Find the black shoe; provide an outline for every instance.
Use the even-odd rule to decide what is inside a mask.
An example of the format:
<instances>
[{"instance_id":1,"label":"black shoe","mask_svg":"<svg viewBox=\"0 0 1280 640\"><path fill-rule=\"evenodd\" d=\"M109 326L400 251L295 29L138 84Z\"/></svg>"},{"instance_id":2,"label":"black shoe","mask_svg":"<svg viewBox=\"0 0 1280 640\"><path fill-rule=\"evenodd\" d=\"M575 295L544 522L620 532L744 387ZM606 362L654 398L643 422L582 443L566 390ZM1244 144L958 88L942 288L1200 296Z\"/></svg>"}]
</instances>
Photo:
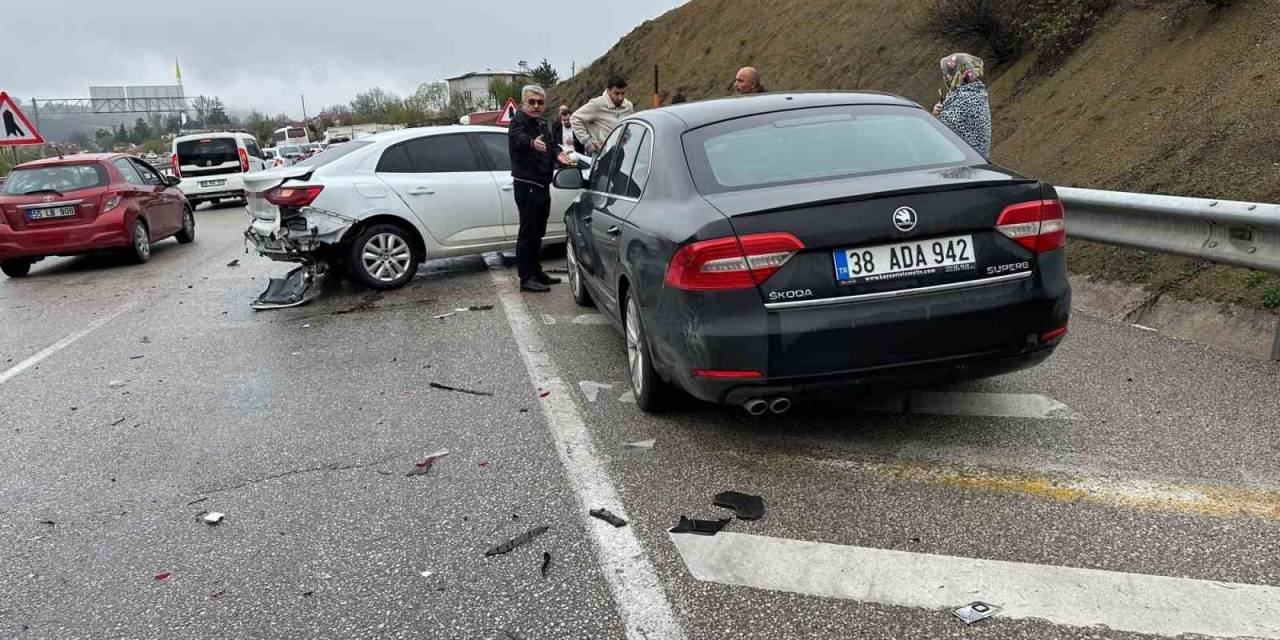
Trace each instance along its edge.
<instances>
[{"instance_id":1,"label":"black shoe","mask_svg":"<svg viewBox=\"0 0 1280 640\"><path fill-rule=\"evenodd\" d=\"M526 292L536 292L541 293L551 291L548 286L537 281L536 277L521 282L520 286L520 290Z\"/></svg>"},{"instance_id":2,"label":"black shoe","mask_svg":"<svg viewBox=\"0 0 1280 640\"><path fill-rule=\"evenodd\" d=\"M544 272L533 277L532 279L544 285L549 285L558 284L562 282L561 278L552 276Z\"/></svg>"}]
</instances>

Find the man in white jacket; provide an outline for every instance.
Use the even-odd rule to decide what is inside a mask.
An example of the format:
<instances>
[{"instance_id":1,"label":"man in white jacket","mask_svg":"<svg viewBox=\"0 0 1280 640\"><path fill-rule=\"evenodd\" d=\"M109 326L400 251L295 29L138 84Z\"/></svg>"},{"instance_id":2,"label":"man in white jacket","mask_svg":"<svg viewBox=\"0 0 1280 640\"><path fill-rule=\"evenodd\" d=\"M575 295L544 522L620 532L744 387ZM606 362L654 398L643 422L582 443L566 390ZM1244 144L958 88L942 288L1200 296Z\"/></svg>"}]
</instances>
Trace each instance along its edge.
<instances>
[{"instance_id":1,"label":"man in white jacket","mask_svg":"<svg viewBox=\"0 0 1280 640\"><path fill-rule=\"evenodd\" d=\"M575 136L585 145L586 153L593 154L601 148L619 121L634 112L634 105L626 99L627 89L627 81L619 75L611 75L608 80L606 91L600 96L589 101L572 114L570 121Z\"/></svg>"}]
</instances>

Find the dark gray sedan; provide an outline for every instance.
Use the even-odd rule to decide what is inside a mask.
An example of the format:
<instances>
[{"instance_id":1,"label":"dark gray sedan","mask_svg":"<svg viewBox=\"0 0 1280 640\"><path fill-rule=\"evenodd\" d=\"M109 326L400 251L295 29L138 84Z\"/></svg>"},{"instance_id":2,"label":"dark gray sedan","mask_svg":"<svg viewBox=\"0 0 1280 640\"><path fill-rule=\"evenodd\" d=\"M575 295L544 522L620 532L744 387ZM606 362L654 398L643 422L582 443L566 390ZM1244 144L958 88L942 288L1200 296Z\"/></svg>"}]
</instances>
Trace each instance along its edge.
<instances>
[{"instance_id":1,"label":"dark gray sedan","mask_svg":"<svg viewBox=\"0 0 1280 640\"><path fill-rule=\"evenodd\" d=\"M618 125L597 157L587 184L575 168L558 172L555 186L584 192L566 212L570 285L575 299L583 306L594 302L625 334L634 393L642 410L659 410L675 386L702 400L743 406L751 414L786 412L797 397L875 383L909 386L994 375L1032 366L1047 358L1066 335L1070 297L1066 266L1064 211L1052 186L992 165L915 103L895 96L867 93L800 93L762 95L692 103L642 112Z\"/></svg>"}]
</instances>

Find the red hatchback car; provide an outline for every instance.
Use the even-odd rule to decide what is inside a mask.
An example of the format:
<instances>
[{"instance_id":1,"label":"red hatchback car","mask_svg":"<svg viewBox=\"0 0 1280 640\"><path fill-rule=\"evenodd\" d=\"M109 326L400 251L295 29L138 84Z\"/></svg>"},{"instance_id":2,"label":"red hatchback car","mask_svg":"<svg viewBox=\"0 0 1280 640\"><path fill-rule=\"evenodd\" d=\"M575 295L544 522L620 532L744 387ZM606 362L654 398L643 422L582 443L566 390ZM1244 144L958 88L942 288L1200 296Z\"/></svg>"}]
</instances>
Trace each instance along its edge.
<instances>
[{"instance_id":1,"label":"red hatchback car","mask_svg":"<svg viewBox=\"0 0 1280 640\"><path fill-rule=\"evenodd\" d=\"M25 276L33 263L46 257L73 255L103 250L122 250L133 262L144 263L151 257L151 244L171 236L184 244L194 241L195 229L192 211L175 178L167 178L138 158L120 154L85 154L27 162L15 168L0 187L0 270L10 277Z\"/></svg>"}]
</instances>

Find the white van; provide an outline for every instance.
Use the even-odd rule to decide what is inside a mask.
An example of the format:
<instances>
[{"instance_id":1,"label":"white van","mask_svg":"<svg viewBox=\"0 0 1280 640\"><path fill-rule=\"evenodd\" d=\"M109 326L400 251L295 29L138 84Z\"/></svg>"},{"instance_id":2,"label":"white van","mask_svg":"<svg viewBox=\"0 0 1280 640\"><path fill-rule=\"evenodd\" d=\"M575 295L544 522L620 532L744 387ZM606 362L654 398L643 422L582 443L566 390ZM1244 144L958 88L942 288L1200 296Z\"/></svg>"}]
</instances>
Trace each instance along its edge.
<instances>
[{"instance_id":1,"label":"white van","mask_svg":"<svg viewBox=\"0 0 1280 640\"><path fill-rule=\"evenodd\" d=\"M181 179L180 188L193 208L203 202L217 203L224 199L244 199L243 174L267 168L263 153L254 137L247 133L220 132L181 136L173 139L171 160L175 176Z\"/></svg>"},{"instance_id":2,"label":"white van","mask_svg":"<svg viewBox=\"0 0 1280 640\"><path fill-rule=\"evenodd\" d=\"M273 146L278 147L288 145L304 145L310 142L309 134L306 128L301 126L288 126L277 129L273 134Z\"/></svg>"}]
</instances>

